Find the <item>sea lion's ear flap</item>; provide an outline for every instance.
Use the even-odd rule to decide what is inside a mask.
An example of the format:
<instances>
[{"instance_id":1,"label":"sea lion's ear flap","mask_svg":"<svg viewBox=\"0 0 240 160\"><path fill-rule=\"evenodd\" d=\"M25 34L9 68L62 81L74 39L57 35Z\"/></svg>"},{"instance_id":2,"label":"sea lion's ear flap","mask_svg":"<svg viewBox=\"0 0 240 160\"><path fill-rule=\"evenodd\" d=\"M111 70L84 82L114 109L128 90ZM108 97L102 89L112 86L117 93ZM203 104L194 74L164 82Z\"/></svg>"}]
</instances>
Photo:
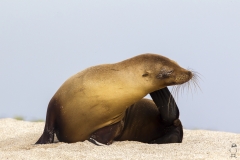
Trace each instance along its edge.
<instances>
[{"instance_id":1,"label":"sea lion's ear flap","mask_svg":"<svg viewBox=\"0 0 240 160\"><path fill-rule=\"evenodd\" d=\"M146 71L146 72L142 74L142 77L146 77L149 76L150 72L148 71Z\"/></svg>"}]
</instances>

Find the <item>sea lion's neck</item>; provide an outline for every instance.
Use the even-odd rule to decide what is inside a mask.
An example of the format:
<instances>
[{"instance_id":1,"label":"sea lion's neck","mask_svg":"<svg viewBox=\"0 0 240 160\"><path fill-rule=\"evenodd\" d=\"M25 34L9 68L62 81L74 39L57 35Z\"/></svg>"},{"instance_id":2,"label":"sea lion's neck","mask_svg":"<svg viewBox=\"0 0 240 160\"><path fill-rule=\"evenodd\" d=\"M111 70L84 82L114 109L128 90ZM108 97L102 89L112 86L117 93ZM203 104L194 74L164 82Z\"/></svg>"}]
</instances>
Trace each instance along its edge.
<instances>
[{"instance_id":1,"label":"sea lion's neck","mask_svg":"<svg viewBox=\"0 0 240 160\"><path fill-rule=\"evenodd\" d=\"M144 63L134 61L130 59L130 60L123 61L115 64L114 63L112 67L118 72L118 75L120 75L119 79L123 79L124 80L126 85L128 85L129 88L134 88L140 91L141 90L143 91L145 95L156 90L156 84L153 83L153 78L155 77L144 77L144 73L146 73L146 71L151 71L150 67L148 67L152 65L147 65L146 62Z\"/></svg>"}]
</instances>

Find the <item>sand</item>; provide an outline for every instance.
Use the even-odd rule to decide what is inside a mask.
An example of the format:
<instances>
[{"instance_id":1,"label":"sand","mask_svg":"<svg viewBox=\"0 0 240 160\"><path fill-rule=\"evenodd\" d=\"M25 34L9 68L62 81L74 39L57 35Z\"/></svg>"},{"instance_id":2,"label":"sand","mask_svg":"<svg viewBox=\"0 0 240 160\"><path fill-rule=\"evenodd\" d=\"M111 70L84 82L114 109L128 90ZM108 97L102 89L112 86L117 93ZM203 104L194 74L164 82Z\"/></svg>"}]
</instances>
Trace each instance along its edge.
<instances>
[{"instance_id":1,"label":"sand","mask_svg":"<svg viewBox=\"0 0 240 160\"><path fill-rule=\"evenodd\" d=\"M0 159L3 160L7 159L12 160L24 159L31 160L37 159L56 160L62 159L67 160L97 159L118 160L126 160L131 159L136 160L140 159L153 160L157 160L162 159L167 160L180 159L184 160L191 159L230 159L240 159L240 155L239 150L236 154L236 158L230 158L231 154L230 151L232 143L237 144L237 149L240 150L240 134L202 130L184 130L184 136L183 143L179 144L147 144L133 141L115 142L111 145L107 146L97 146L87 141L69 144L59 142L51 144L41 145L33 145L41 135L44 126L44 122L31 122L15 120L10 118L8 119L0 119Z\"/></svg>"}]
</instances>

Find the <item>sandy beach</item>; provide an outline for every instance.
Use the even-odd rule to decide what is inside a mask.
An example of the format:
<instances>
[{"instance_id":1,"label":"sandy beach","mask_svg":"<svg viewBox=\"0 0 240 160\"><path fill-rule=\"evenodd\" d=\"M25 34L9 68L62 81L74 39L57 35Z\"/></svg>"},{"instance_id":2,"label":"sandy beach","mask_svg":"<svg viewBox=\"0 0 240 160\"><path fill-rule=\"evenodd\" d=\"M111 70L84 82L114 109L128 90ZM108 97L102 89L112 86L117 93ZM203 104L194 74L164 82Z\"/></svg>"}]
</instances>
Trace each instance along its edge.
<instances>
[{"instance_id":1,"label":"sandy beach","mask_svg":"<svg viewBox=\"0 0 240 160\"><path fill-rule=\"evenodd\" d=\"M110 160L147 159L156 160L163 159L167 160L178 159L231 159L240 159L240 134L214 131L200 130L184 130L184 136L183 143L179 144L164 144L160 145L156 144L147 144L133 141L115 142L109 146L97 146L87 141L69 144L58 142L52 144L42 145L33 145L41 135L44 127L44 122L33 122L21 121L8 118L6 119L0 119L0 159L3 160L7 159L16 160L20 159L23 160L27 159L31 160L38 159L49 159L56 160L62 159L66 160L83 159L105 159ZM238 151L236 154L236 158L231 158L231 153L230 151L232 143L236 143Z\"/></svg>"}]
</instances>

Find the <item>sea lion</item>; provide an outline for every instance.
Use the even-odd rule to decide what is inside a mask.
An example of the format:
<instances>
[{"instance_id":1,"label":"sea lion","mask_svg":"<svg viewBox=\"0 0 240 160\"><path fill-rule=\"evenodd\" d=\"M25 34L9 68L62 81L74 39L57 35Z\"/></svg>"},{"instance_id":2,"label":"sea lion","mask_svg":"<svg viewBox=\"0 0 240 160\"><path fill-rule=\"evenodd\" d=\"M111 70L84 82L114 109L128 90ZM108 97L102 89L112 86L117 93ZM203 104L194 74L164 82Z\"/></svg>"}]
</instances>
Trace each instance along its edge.
<instances>
[{"instance_id":1,"label":"sea lion","mask_svg":"<svg viewBox=\"0 0 240 160\"><path fill-rule=\"evenodd\" d=\"M113 140L120 136L124 126L124 118L127 108L139 101L148 94L161 89L167 86L183 84L191 79L193 75L192 72L182 68L175 61L163 56L155 54L144 54L113 64L106 64L90 67L74 75L64 82L62 86L57 91L52 98L49 103L47 111L45 127L42 135L36 143L37 144L53 143L55 132L59 141L69 143L94 139L104 144L111 144Z\"/></svg>"}]
</instances>

